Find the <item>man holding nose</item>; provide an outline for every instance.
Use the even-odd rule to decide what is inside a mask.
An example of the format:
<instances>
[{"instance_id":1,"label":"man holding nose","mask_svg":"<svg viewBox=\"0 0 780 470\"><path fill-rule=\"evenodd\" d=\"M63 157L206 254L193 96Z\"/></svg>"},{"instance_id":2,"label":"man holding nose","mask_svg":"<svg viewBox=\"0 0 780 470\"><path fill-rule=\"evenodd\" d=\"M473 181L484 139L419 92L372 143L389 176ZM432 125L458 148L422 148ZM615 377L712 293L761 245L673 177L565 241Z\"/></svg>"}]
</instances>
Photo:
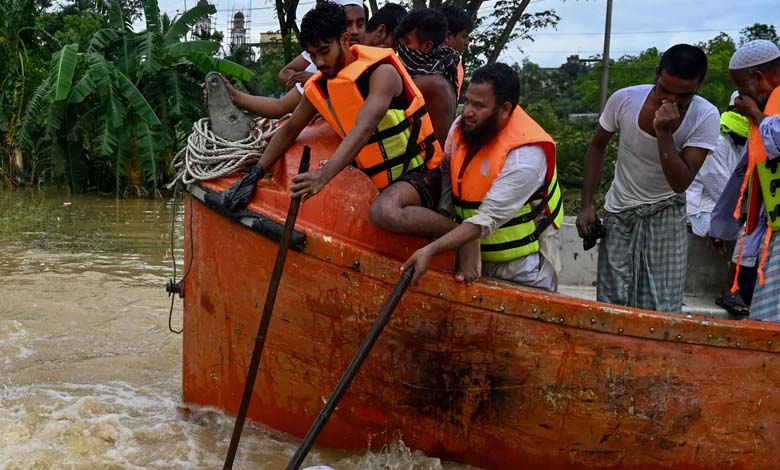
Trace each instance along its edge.
<instances>
[{"instance_id":1,"label":"man holding nose","mask_svg":"<svg viewBox=\"0 0 780 470\"><path fill-rule=\"evenodd\" d=\"M702 49L686 44L677 44L664 53L656 70L656 83L620 89L610 97L599 119L599 124L586 152L581 211L577 219L578 234L584 239L597 229L594 198L609 141L614 133L619 132L619 144L614 178L605 199L604 237L599 247L597 282L597 299L602 302L668 312L682 312L687 258L687 236L685 192L695 177L709 151L715 148L719 133L719 112L714 106L696 94L707 73L707 59Z\"/></svg>"}]
</instances>

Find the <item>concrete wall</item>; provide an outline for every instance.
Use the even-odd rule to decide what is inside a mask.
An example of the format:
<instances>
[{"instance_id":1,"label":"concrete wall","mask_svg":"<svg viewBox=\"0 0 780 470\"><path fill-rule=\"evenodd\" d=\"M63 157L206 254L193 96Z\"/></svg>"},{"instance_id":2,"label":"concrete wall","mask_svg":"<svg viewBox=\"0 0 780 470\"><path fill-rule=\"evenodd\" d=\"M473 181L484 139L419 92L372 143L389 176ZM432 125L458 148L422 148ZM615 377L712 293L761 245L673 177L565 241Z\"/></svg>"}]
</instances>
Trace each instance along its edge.
<instances>
[{"instance_id":1,"label":"concrete wall","mask_svg":"<svg viewBox=\"0 0 780 470\"><path fill-rule=\"evenodd\" d=\"M727 256L720 256L706 247L706 240L689 233L688 271L686 278L686 293L698 296L717 296L726 284L733 243L727 248ZM561 286L595 287L596 281L598 245L587 252L582 249L582 240L577 233L574 217L566 217L560 234L562 270L560 280Z\"/></svg>"}]
</instances>

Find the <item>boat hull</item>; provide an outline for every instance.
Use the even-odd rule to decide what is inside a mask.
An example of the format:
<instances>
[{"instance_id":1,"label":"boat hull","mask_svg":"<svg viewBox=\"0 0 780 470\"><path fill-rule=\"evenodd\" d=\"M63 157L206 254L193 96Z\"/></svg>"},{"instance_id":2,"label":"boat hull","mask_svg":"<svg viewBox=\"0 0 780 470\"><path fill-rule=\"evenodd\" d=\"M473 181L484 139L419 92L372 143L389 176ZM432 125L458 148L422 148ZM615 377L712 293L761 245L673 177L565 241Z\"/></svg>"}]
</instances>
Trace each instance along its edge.
<instances>
[{"instance_id":1,"label":"boat hull","mask_svg":"<svg viewBox=\"0 0 780 470\"><path fill-rule=\"evenodd\" d=\"M436 268L406 293L393 317L317 442L340 450L377 447L400 436L408 446L442 458L488 469L530 468L771 468L780 448L780 402L774 396L780 385L777 345L780 327L752 322L717 321L615 307L487 280L469 288L455 282L452 274ZM365 220L372 189L355 173L333 181L332 197L342 202L336 216L328 212L326 199L304 203L298 228L306 237L306 246L288 256L248 417L252 420L300 438L306 433L376 316L397 278L401 260L424 242L379 234ZM278 244L213 210L189 195L185 213L187 263L192 265L185 282L183 398L186 403L214 406L236 414ZM265 182L250 209L281 223L287 203L285 185L297 165L294 148L271 181ZM232 180L206 185L209 190L222 191ZM446 255L435 262L440 269L453 261ZM365 192L352 200L356 185Z\"/></svg>"}]
</instances>

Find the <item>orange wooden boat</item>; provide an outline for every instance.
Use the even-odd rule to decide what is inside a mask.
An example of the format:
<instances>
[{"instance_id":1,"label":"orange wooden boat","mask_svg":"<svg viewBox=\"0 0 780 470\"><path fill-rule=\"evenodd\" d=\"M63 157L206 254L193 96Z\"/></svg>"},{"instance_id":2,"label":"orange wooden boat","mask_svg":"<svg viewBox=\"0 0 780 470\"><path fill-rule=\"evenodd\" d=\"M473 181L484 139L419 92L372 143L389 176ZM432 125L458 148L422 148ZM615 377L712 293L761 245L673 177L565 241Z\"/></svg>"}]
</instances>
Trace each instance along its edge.
<instances>
[{"instance_id":1,"label":"orange wooden boat","mask_svg":"<svg viewBox=\"0 0 780 470\"><path fill-rule=\"evenodd\" d=\"M380 446L400 434L406 444L427 454L488 469L543 468L776 468L780 444L780 325L666 314L605 305L484 279L470 288L455 282L450 271L452 256L440 257L418 286L411 287L317 443L346 450ZM358 169L346 169L321 194L303 204L297 227L297 249L288 258L249 415L251 420L302 438L351 358L397 279L402 261L424 241L381 233L368 222L368 208L377 191ZM333 151L338 141L324 124L310 126L269 178L264 180L248 211L233 220L208 206L209 194L226 189L236 178L226 178L190 188L185 218L187 263L193 266L185 282L183 399L187 403L219 407L234 415L237 411L267 286L278 246L276 240L289 203L287 187L298 166L303 141L313 146L312 168Z\"/></svg>"}]
</instances>

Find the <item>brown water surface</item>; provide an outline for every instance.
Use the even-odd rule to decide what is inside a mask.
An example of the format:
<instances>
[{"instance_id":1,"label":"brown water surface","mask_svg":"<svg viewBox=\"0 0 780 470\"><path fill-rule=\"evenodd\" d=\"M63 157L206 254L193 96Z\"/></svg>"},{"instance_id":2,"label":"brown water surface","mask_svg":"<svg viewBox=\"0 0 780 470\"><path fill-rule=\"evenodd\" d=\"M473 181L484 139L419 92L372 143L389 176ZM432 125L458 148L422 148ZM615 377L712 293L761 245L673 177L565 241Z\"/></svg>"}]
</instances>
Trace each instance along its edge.
<instances>
[{"instance_id":1,"label":"brown water surface","mask_svg":"<svg viewBox=\"0 0 780 470\"><path fill-rule=\"evenodd\" d=\"M165 282L171 277L173 256L182 264L182 210L177 209L173 251L171 247L172 201L73 195L56 191L4 191L0 193L0 469L170 469L221 468L234 419L216 410L196 409L190 414L181 414L181 337L168 331L169 302L164 290ZM308 462L330 465L337 469L465 469L411 451L400 441L379 452L345 453L316 449ZM296 440L252 424L245 429L236 465L237 469L281 469L294 452ZM177 301L173 313L173 328L180 326L181 304Z\"/></svg>"}]
</instances>

